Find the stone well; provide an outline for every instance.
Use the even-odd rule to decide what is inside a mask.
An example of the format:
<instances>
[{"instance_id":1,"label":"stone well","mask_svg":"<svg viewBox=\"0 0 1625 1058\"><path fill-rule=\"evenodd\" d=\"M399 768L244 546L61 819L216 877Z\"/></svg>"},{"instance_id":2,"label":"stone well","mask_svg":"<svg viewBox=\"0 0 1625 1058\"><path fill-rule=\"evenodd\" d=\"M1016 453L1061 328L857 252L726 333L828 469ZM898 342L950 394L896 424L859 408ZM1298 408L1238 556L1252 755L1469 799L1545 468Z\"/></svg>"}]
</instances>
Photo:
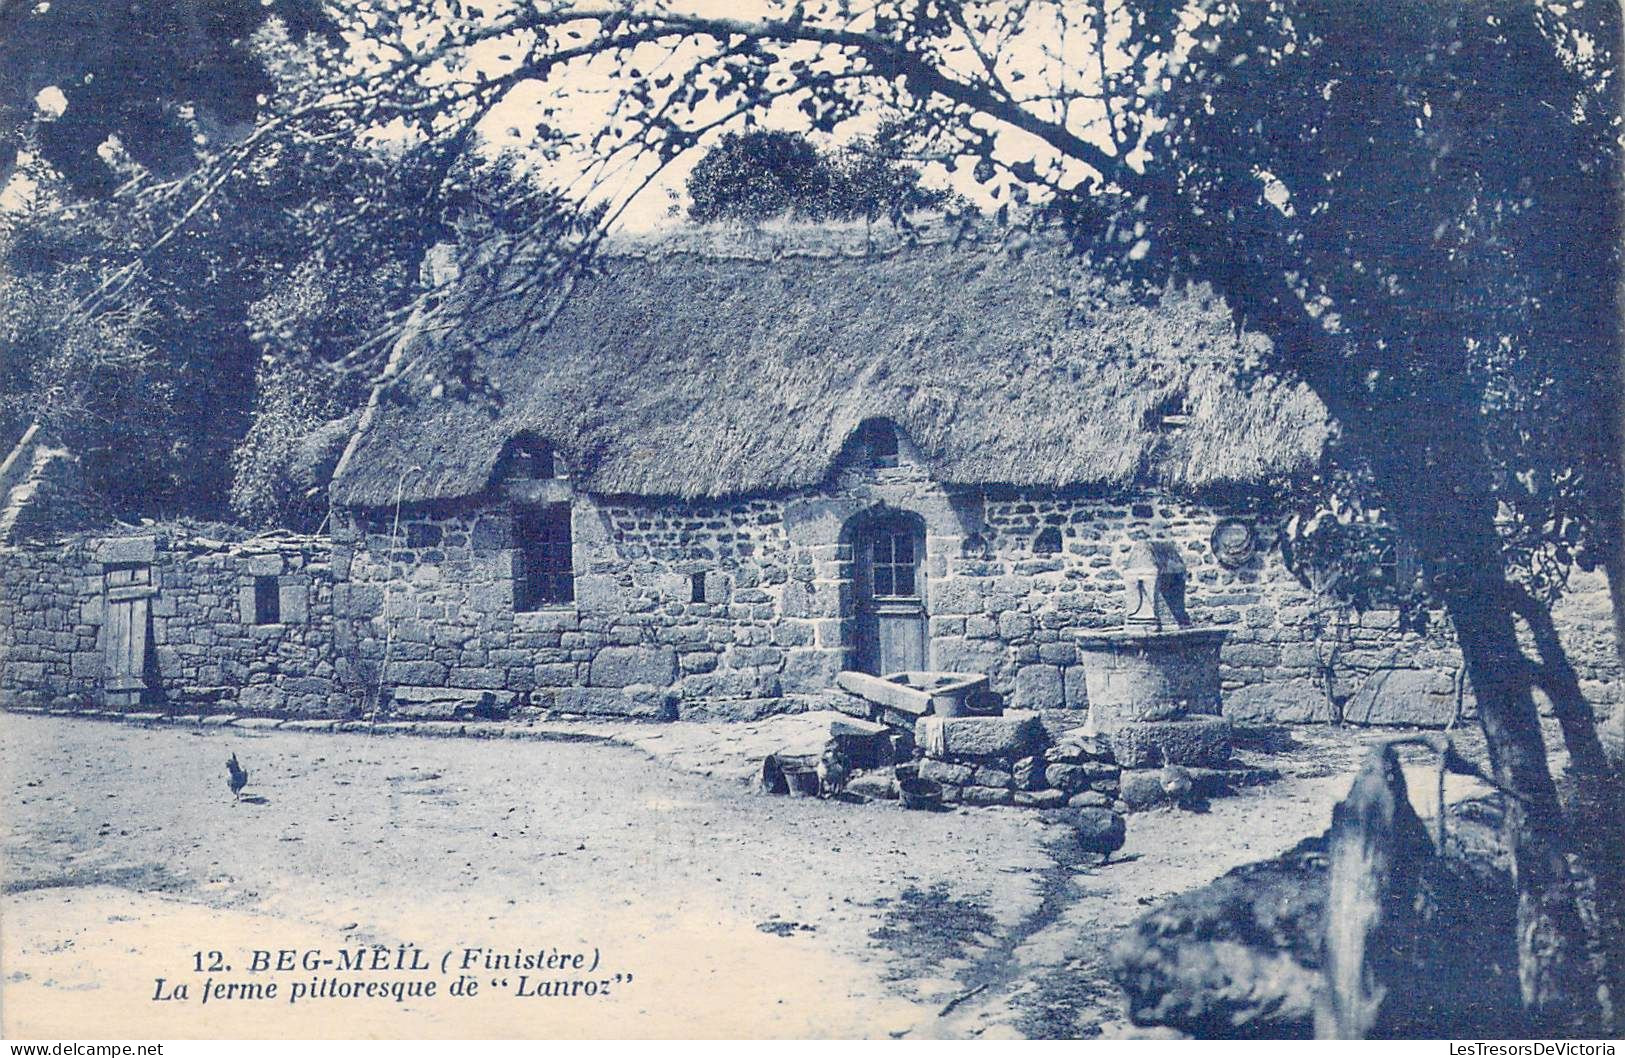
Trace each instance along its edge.
<instances>
[{"instance_id":1,"label":"stone well","mask_svg":"<svg viewBox=\"0 0 1625 1058\"><path fill-rule=\"evenodd\" d=\"M1125 586L1124 624L1119 629L1085 630L1076 635L1089 703L1088 730L1108 740L1119 765L1126 769L1158 767L1167 764L1210 767L1224 764L1231 755L1230 724L1221 718L1220 648L1227 634L1225 629L1192 627L1184 606L1186 567L1173 544L1140 541L1130 550L1121 568Z\"/></svg>"}]
</instances>

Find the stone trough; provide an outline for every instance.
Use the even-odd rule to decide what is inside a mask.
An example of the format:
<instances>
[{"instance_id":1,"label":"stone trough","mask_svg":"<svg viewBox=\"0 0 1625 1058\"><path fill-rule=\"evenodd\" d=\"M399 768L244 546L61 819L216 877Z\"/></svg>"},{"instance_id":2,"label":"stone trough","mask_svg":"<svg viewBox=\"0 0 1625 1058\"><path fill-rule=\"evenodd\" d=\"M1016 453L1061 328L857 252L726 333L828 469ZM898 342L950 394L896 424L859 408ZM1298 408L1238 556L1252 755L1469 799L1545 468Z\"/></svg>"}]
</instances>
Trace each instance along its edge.
<instances>
[{"instance_id":1,"label":"stone trough","mask_svg":"<svg viewBox=\"0 0 1625 1058\"><path fill-rule=\"evenodd\" d=\"M911 728L915 720L925 715L958 716L971 712L973 699L988 697L989 678L985 674L929 671L908 671L879 676L853 671L841 671L835 679L839 687L870 702L877 719L884 719L896 726ZM996 712L999 706L983 707L983 711Z\"/></svg>"}]
</instances>

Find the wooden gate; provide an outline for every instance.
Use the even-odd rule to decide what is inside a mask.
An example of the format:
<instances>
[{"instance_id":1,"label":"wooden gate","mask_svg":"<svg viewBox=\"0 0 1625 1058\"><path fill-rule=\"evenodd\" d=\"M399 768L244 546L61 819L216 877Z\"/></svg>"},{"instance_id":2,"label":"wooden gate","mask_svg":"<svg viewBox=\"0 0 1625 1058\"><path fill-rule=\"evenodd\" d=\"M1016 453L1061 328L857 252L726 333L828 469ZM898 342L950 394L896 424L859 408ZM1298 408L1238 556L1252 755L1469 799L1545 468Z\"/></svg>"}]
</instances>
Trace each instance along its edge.
<instances>
[{"instance_id":1,"label":"wooden gate","mask_svg":"<svg viewBox=\"0 0 1625 1058\"><path fill-rule=\"evenodd\" d=\"M146 687L146 649L148 636L149 600L156 593L152 583L150 563L121 563L107 566L104 571L106 613L104 642L106 666L104 692L106 705L115 708L139 705Z\"/></svg>"}]
</instances>

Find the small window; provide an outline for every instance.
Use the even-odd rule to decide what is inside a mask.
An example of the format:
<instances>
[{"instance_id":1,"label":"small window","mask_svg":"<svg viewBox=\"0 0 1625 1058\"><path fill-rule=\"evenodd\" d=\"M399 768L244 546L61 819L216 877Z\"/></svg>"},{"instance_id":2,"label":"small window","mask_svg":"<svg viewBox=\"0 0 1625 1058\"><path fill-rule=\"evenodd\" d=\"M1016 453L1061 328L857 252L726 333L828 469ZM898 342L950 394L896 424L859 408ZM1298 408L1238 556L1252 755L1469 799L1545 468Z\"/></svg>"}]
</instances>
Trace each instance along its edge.
<instances>
[{"instance_id":1,"label":"small window","mask_svg":"<svg viewBox=\"0 0 1625 1058\"><path fill-rule=\"evenodd\" d=\"M1414 546L1404 537L1395 534L1390 542L1382 551L1378 561L1376 597L1379 603L1397 604L1405 601L1416 591L1421 577L1420 562Z\"/></svg>"},{"instance_id":2,"label":"small window","mask_svg":"<svg viewBox=\"0 0 1625 1058\"><path fill-rule=\"evenodd\" d=\"M863 425L863 439L869 464L874 467L895 467L899 465L899 444L896 430L892 423L885 420L870 420Z\"/></svg>"},{"instance_id":3,"label":"small window","mask_svg":"<svg viewBox=\"0 0 1625 1058\"><path fill-rule=\"evenodd\" d=\"M1034 540L1032 550L1035 555L1053 555L1059 553L1062 548L1062 540L1060 530L1052 526L1041 531Z\"/></svg>"},{"instance_id":4,"label":"small window","mask_svg":"<svg viewBox=\"0 0 1625 1058\"><path fill-rule=\"evenodd\" d=\"M1150 504L1133 504L1131 507L1131 516L1137 519L1148 519L1154 517L1154 507Z\"/></svg>"},{"instance_id":5,"label":"small window","mask_svg":"<svg viewBox=\"0 0 1625 1058\"><path fill-rule=\"evenodd\" d=\"M690 598L692 603L706 603L706 576L703 572L692 573L690 580L691 593Z\"/></svg>"},{"instance_id":6,"label":"small window","mask_svg":"<svg viewBox=\"0 0 1625 1058\"><path fill-rule=\"evenodd\" d=\"M514 598L516 611L532 611L548 607L569 605L574 602L573 579L573 553L570 528L570 508L564 505L522 508L515 516Z\"/></svg>"},{"instance_id":7,"label":"small window","mask_svg":"<svg viewBox=\"0 0 1625 1058\"><path fill-rule=\"evenodd\" d=\"M262 575L254 577L254 609L256 625L271 625L281 623L280 590L279 577L272 575Z\"/></svg>"},{"instance_id":8,"label":"small window","mask_svg":"<svg viewBox=\"0 0 1625 1058\"><path fill-rule=\"evenodd\" d=\"M872 544L871 565L873 580L873 594L877 597L918 598L916 579L915 540L911 533L903 532L888 532L877 535Z\"/></svg>"},{"instance_id":9,"label":"small window","mask_svg":"<svg viewBox=\"0 0 1625 1058\"><path fill-rule=\"evenodd\" d=\"M151 585L151 572L150 565L142 563L117 563L104 565L104 577L106 588L130 588Z\"/></svg>"}]
</instances>

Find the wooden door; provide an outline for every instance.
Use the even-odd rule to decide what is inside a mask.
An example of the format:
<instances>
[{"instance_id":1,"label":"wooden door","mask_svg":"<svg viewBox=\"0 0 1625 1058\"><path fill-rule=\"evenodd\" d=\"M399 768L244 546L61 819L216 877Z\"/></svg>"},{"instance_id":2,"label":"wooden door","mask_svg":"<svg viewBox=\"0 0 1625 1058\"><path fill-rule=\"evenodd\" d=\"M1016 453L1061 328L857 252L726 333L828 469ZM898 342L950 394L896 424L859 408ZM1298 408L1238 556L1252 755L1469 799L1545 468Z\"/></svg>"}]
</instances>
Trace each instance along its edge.
<instances>
[{"instance_id":1,"label":"wooden door","mask_svg":"<svg viewBox=\"0 0 1625 1058\"><path fill-rule=\"evenodd\" d=\"M923 536L917 528L900 519L877 522L860 531L854 539L856 624L855 661L858 670L878 675L925 668L926 622L923 592Z\"/></svg>"},{"instance_id":2,"label":"wooden door","mask_svg":"<svg viewBox=\"0 0 1625 1058\"><path fill-rule=\"evenodd\" d=\"M150 564L132 564L109 566L105 571L106 622L104 629L104 640L106 667L104 689L106 704L111 707L126 707L140 704L145 685L149 600L153 593Z\"/></svg>"}]
</instances>

